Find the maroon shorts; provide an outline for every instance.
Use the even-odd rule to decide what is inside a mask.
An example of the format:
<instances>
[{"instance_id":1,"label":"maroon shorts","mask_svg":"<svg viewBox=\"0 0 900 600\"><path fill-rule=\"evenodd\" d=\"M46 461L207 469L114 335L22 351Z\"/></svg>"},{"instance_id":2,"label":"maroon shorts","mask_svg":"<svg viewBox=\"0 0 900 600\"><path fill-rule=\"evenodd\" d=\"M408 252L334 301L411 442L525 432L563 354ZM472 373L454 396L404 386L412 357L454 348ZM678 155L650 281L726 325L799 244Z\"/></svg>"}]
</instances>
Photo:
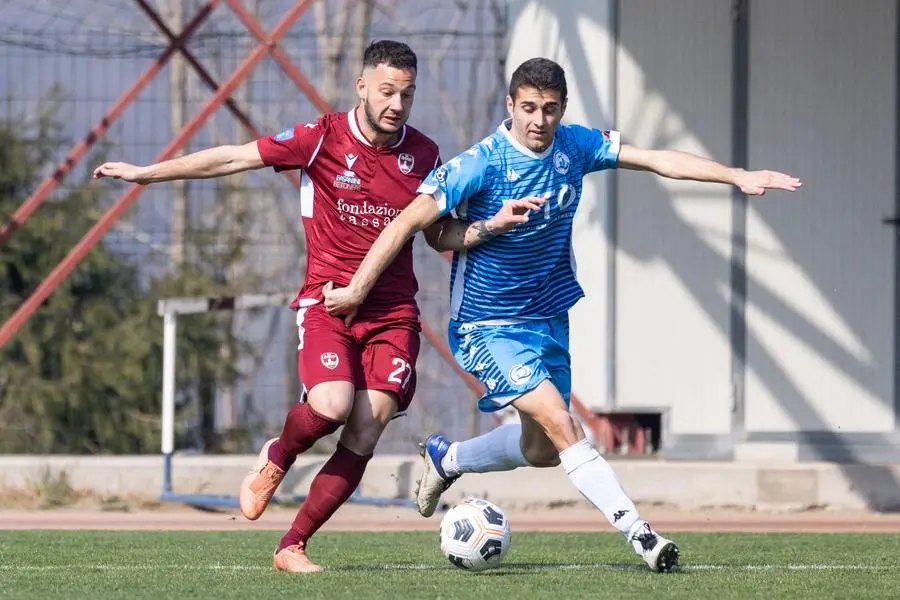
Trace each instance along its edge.
<instances>
[{"instance_id":1,"label":"maroon shorts","mask_svg":"<svg viewBox=\"0 0 900 600\"><path fill-rule=\"evenodd\" d=\"M357 390L375 390L395 393L399 399L398 412L406 410L413 396L416 385L416 363L420 348L420 326L418 320L409 316L383 315L369 315L353 321L349 328L344 324L343 319L329 315L321 303L298 309L297 322L299 339L298 354L298 373L305 392L320 383L332 381L348 381L353 383Z\"/></svg>"}]
</instances>

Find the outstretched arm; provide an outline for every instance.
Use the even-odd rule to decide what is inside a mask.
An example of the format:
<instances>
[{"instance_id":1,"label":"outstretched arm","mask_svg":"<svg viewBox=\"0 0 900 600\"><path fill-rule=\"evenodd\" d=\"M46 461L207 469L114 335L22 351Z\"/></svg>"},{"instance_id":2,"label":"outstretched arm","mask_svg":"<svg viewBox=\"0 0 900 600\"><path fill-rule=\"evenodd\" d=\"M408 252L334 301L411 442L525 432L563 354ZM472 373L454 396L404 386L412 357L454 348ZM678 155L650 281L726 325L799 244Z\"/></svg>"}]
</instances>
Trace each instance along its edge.
<instances>
[{"instance_id":1,"label":"outstretched arm","mask_svg":"<svg viewBox=\"0 0 900 600\"><path fill-rule=\"evenodd\" d=\"M488 219L469 222L451 218L442 219L429 226L424 232L427 243L438 252L455 251L462 251L476 246L514 229L518 224L527 222L529 218L529 211L538 211L547 199L540 197L531 197L506 201L494 217Z\"/></svg>"},{"instance_id":2,"label":"outstretched arm","mask_svg":"<svg viewBox=\"0 0 900 600\"><path fill-rule=\"evenodd\" d=\"M121 162L107 162L96 168L93 173L93 179L109 177L139 184L147 184L171 180L212 178L264 167L257 143L254 141L243 145L224 145L203 150L177 158L146 166L138 166Z\"/></svg>"},{"instance_id":3,"label":"outstretched arm","mask_svg":"<svg viewBox=\"0 0 900 600\"><path fill-rule=\"evenodd\" d=\"M669 150L651 150L638 148L624 143L619 150L617 165L621 168L650 171L667 178L724 183L739 187L747 195L764 195L768 189L778 189L788 191L794 191L802 185L799 179L779 172L766 170L752 171L731 167L685 152Z\"/></svg>"}]
</instances>

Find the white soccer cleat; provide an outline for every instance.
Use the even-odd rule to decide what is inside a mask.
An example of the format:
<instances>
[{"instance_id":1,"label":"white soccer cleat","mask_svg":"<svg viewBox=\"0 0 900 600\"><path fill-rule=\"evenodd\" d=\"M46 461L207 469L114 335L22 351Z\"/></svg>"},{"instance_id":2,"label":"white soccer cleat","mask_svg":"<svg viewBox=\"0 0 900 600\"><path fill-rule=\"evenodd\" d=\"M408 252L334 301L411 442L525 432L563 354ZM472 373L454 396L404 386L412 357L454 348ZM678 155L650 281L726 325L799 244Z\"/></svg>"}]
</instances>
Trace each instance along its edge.
<instances>
[{"instance_id":1,"label":"white soccer cleat","mask_svg":"<svg viewBox=\"0 0 900 600\"><path fill-rule=\"evenodd\" d=\"M449 449L451 444L446 438L439 434L433 434L427 438L425 442L420 445L420 453L423 457L424 463L424 471L416 489L416 501L418 510L422 516L427 517L433 515L440 501L441 496L460 476L451 477L446 474L441 466L441 461Z\"/></svg>"},{"instance_id":2,"label":"white soccer cleat","mask_svg":"<svg viewBox=\"0 0 900 600\"><path fill-rule=\"evenodd\" d=\"M665 538L652 530L649 524L645 522L631 537L631 542L635 550L652 570L659 572L670 572L678 566L679 556L679 548L674 542Z\"/></svg>"}]
</instances>

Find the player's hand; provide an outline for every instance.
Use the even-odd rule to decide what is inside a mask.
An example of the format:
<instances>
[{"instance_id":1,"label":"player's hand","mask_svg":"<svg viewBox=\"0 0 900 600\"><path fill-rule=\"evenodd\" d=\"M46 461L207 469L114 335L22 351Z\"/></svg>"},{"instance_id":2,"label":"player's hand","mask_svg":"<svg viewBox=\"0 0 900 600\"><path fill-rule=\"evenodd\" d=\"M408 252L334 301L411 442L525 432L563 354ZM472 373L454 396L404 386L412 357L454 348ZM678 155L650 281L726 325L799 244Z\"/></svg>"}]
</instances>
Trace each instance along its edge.
<instances>
[{"instance_id":1,"label":"player's hand","mask_svg":"<svg viewBox=\"0 0 900 600\"><path fill-rule=\"evenodd\" d=\"M359 306L363 300L357 296L351 287L335 288L333 282L328 281L323 288L324 302L326 310L331 316L343 316L345 325L349 326L355 317Z\"/></svg>"},{"instance_id":2,"label":"player's hand","mask_svg":"<svg viewBox=\"0 0 900 600\"><path fill-rule=\"evenodd\" d=\"M527 197L525 198L505 201L501 209L497 212L495 216L488 220L487 225L491 232L501 233L509 231L515 228L518 224L528 222L530 211L539 211L546 202L546 198L540 197Z\"/></svg>"},{"instance_id":3,"label":"player's hand","mask_svg":"<svg viewBox=\"0 0 900 600\"><path fill-rule=\"evenodd\" d=\"M802 182L798 178L775 171L763 170L757 171L743 171L738 174L735 179L735 185L741 189L741 191L748 195L764 195L768 189L775 189L787 191L795 191L802 186Z\"/></svg>"},{"instance_id":4,"label":"player's hand","mask_svg":"<svg viewBox=\"0 0 900 600\"><path fill-rule=\"evenodd\" d=\"M134 183L143 184L149 183L149 177L144 171L142 167L122 162L107 162L96 168L93 172L93 178L96 179L107 177L118 179Z\"/></svg>"}]
</instances>

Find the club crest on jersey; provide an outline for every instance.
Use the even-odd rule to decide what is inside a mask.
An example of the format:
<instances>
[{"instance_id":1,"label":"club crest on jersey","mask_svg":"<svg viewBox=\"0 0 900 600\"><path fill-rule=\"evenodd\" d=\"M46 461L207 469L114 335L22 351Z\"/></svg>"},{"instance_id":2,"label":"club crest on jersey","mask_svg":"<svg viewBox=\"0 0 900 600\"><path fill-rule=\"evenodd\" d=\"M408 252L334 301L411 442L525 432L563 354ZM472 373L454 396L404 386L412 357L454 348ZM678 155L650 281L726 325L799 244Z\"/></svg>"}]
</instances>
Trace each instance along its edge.
<instances>
[{"instance_id":1,"label":"club crest on jersey","mask_svg":"<svg viewBox=\"0 0 900 600\"><path fill-rule=\"evenodd\" d=\"M397 158L399 170L404 174L408 174L412 171L414 164L414 156L408 153L401 153Z\"/></svg>"},{"instance_id":2,"label":"club crest on jersey","mask_svg":"<svg viewBox=\"0 0 900 600\"><path fill-rule=\"evenodd\" d=\"M441 167L437 169L434 173L434 178L437 182L441 183L445 181L447 175L447 171L445 166L441 166Z\"/></svg>"},{"instance_id":3,"label":"club crest on jersey","mask_svg":"<svg viewBox=\"0 0 900 600\"><path fill-rule=\"evenodd\" d=\"M554 155L553 159L554 163L554 166L558 173L565 175L568 172L570 164L570 159L565 153L561 151L557 151Z\"/></svg>"},{"instance_id":4,"label":"club crest on jersey","mask_svg":"<svg viewBox=\"0 0 900 600\"><path fill-rule=\"evenodd\" d=\"M338 366L339 362L339 358L337 354L333 352L325 352L320 357L321 364L328 369L333 370Z\"/></svg>"},{"instance_id":5,"label":"club crest on jersey","mask_svg":"<svg viewBox=\"0 0 900 600\"><path fill-rule=\"evenodd\" d=\"M530 366L523 364L513 366L509 371L508 378L515 385L521 385L527 382L531 378L533 371Z\"/></svg>"}]
</instances>

